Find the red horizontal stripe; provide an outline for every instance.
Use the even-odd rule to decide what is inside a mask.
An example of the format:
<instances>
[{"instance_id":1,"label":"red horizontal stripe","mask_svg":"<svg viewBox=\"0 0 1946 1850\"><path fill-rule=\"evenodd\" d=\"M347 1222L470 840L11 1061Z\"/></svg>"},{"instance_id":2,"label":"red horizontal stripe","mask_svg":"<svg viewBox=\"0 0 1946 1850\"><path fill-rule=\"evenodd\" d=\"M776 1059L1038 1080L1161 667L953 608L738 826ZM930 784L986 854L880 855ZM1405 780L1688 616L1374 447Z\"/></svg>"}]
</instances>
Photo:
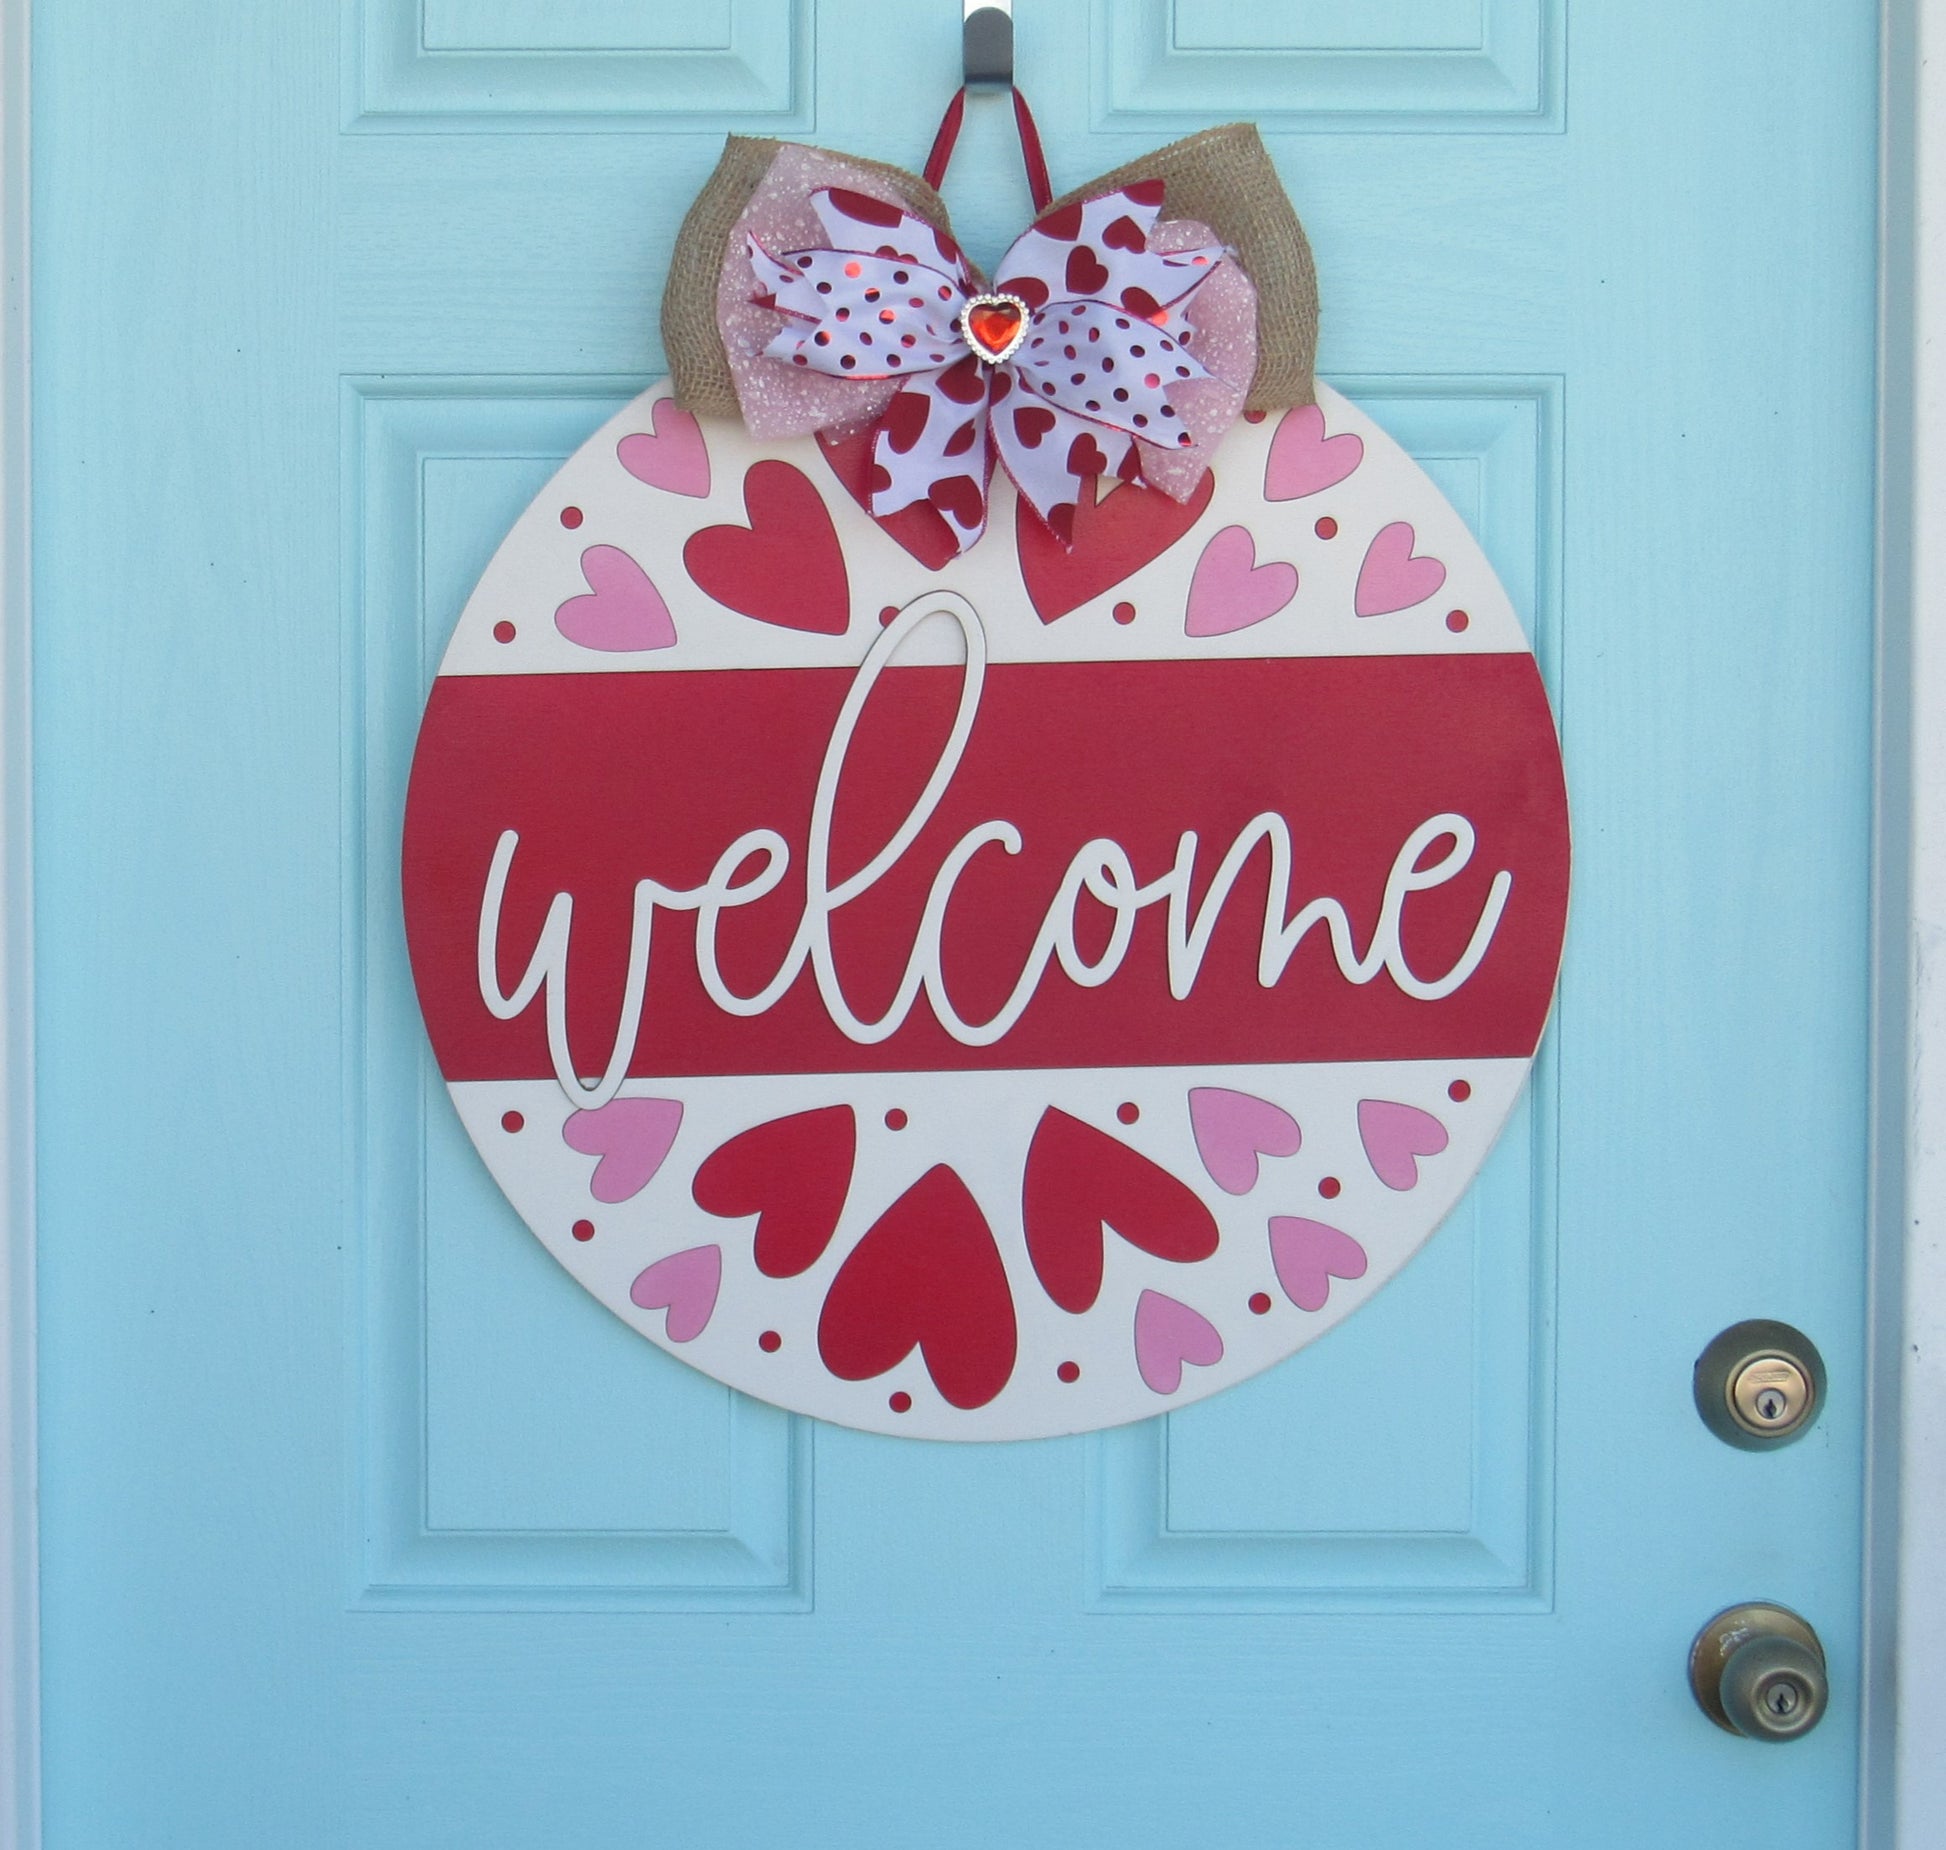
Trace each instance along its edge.
<instances>
[{"instance_id":1,"label":"red horizontal stripe","mask_svg":"<svg viewBox=\"0 0 1946 1850\"><path fill-rule=\"evenodd\" d=\"M858 1047L830 1021L808 971L767 1015L738 1020L716 1009L696 978L692 913L657 913L645 1015L630 1069L635 1076L1526 1056L1548 1012L1565 916L1569 852L1562 774L1546 698L1529 656L1443 656L993 666L966 755L940 808L902 861L832 922L837 965L854 1009L875 1016L894 993L941 857L967 830L997 817L1020 828L1020 854L983 849L959 883L946 918L942 962L959 1011L981 1020L1006 999L1074 852L1095 836L1122 843L1144 883L1168 871L1183 830L1197 831L1196 900L1238 831L1264 810L1286 816L1296 845L1291 911L1322 894L1342 900L1362 949L1377 920L1388 871L1410 832L1439 812L1464 814L1479 833L1473 861L1455 880L1406 901L1402 944L1421 977L1443 974L1463 950L1498 869L1513 873L1511 898L1481 967L1448 999L1416 1001L1384 974L1360 987L1342 976L1322 929L1307 936L1272 990L1256 980L1268 861L1259 848L1224 908L1196 985L1181 1002L1168 992L1163 906L1143 910L1118 975L1089 990L1052 968L1016 1028L992 1048L959 1046L921 1001L884 1045ZM739 992L755 992L778 967L802 914L805 839L815 783L851 671L807 669L440 678L430 697L412 775L404 843L404 899L414 971L433 1047L449 1080L545 1077L551 1072L539 999L514 1022L494 1021L477 993L474 946L486 870L503 829L521 836L502 918L500 982L513 987L557 891L576 900L569 974L571 1042L583 1073L600 1071L616 1031L636 879L698 886L733 837L773 827L792 844L792 869L774 894L722 918L722 970ZM909 809L944 744L961 681L956 668L891 668L873 695L845 768L832 834L834 882L869 861ZM1108 911L1084 898L1082 947L1091 954L1107 942Z\"/></svg>"}]
</instances>

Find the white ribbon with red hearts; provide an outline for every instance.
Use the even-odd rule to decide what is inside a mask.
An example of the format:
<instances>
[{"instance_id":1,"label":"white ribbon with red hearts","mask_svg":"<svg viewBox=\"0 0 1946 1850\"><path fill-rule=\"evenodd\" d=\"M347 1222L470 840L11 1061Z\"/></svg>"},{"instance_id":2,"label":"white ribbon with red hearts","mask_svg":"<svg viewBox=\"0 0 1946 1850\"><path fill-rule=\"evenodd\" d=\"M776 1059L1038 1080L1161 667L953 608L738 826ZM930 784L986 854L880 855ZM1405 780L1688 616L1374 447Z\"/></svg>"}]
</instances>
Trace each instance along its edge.
<instances>
[{"instance_id":1,"label":"white ribbon with red hearts","mask_svg":"<svg viewBox=\"0 0 1946 1850\"><path fill-rule=\"evenodd\" d=\"M1199 289L1231 259L1219 244L1164 251L1152 243L1165 188L1148 180L1044 213L1008 250L990 293L949 236L894 203L845 187L819 187L807 199L831 243L774 254L748 232L743 241L758 307L775 312L781 325L762 351L765 363L859 385L857 409L820 427L836 431L875 411L869 510L882 519L924 502L937 510L963 552L983 533L995 455L1026 502L1060 540L1069 543L1084 479L1105 475L1158 487L1179 500L1195 489L1211 448L1240 408L1241 393L1206 393L1192 422L1181 403L1217 378L1192 349L1199 331L1190 309Z\"/></svg>"}]
</instances>

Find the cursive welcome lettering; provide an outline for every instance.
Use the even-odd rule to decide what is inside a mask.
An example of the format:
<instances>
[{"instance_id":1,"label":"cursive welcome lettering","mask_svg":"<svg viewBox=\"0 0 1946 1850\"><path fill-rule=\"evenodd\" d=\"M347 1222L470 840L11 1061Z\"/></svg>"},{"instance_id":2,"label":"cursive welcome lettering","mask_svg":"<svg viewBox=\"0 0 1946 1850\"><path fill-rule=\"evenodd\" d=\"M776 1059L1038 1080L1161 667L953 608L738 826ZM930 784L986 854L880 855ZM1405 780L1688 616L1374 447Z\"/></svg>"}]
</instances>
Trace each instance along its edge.
<instances>
[{"instance_id":1,"label":"cursive welcome lettering","mask_svg":"<svg viewBox=\"0 0 1946 1850\"><path fill-rule=\"evenodd\" d=\"M496 841L482 895L475 943L479 994L496 1020L511 1020L542 1000L551 1065L564 1092L583 1109L604 1104L620 1090L640 1035L657 911L693 913L696 975L710 1001L728 1017L754 1018L775 1006L808 969L829 1019L855 1045L875 1045L898 1033L921 995L944 1031L964 1047L991 1047L1019 1023L1053 964L1077 987L1099 988L1121 969L1143 909L1165 908L1168 984L1177 1002L1190 997L1222 912L1253 854L1268 857L1268 889L1257 964L1258 984L1275 987L1307 934L1322 929L1342 978L1361 986L1386 973L1404 994L1428 1003L1451 995L1479 969L1498 929L1514 880L1509 870L1496 871L1465 948L1447 971L1423 976L1409 964L1402 941L1407 900L1451 882L1471 863L1477 843L1473 823L1455 812L1434 814L1409 833L1390 866L1373 932L1361 951L1344 904L1322 895L1290 912L1296 856L1288 819L1273 811L1251 818L1227 848L1200 903L1191 899L1200 837L1185 830L1169 869L1144 883L1121 844L1100 836L1078 848L1050 900L1018 977L1002 1006L983 1021L968 1020L951 997L941 959L946 914L965 870L984 851L1019 855L1024 839L1017 824L995 818L966 831L944 856L932 883L892 1002L876 1019L860 1016L847 997L833 956L831 919L898 866L937 810L963 758L979 708L987 667L986 638L975 610L958 595L939 591L910 605L876 638L846 694L820 767L806 838L803 908L792 940L772 977L753 993L739 994L720 971L717 934L723 913L760 901L777 888L791 866L791 844L774 828L748 830L725 847L703 884L682 889L645 876L634 885L627 968L615 1034L599 1077L585 1081L568 1045L567 965L575 902L569 892L554 894L519 980L507 991L499 981L501 915L520 837L509 828ZM858 871L834 883L828 866L832 823L851 742L878 678L919 624L941 615L957 625L965 650L953 723L924 786L890 837ZM1084 895L1109 914L1107 942L1092 958L1080 947L1077 915Z\"/></svg>"}]
</instances>

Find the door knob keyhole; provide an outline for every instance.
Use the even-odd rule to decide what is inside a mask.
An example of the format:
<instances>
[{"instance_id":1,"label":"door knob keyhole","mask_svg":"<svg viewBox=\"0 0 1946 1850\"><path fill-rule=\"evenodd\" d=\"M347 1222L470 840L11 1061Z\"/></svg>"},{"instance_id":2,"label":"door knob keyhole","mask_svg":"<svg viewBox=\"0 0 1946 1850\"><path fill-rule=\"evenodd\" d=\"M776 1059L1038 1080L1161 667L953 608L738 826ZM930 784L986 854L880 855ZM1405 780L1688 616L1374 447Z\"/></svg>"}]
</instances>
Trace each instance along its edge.
<instances>
[{"instance_id":1,"label":"door knob keyhole","mask_svg":"<svg viewBox=\"0 0 1946 1850\"><path fill-rule=\"evenodd\" d=\"M1724 1730L1758 1741L1779 1743L1801 1737L1817 1725L1829 1700L1824 1653L1814 1631L1798 1614L1771 1604L1749 1604L1722 1611L1702 1628L1691 1647L1689 1670L1692 1692L1705 1713Z\"/></svg>"}]
</instances>

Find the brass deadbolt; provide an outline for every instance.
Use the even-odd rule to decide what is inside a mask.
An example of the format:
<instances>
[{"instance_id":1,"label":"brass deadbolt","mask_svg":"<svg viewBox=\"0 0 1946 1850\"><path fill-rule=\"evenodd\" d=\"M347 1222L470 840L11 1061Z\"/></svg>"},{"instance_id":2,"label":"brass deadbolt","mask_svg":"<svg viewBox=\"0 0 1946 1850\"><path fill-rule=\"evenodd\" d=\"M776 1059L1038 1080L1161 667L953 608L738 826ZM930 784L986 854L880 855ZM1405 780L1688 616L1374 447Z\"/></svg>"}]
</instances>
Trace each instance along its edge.
<instances>
[{"instance_id":1,"label":"brass deadbolt","mask_svg":"<svg viewBox=\"0 0 1946 1850\"><path fill-rule=\"evenodd\" d=\"M1791 1326L1769 1320L1749 1320L1726 1329L1707 1346L1695 1365L1693 1385L1697 1410L1710 1431L1730 1445L1747 1450L1771 1450L1801 1437L1820 1413L1827 1383L1821 1357L1809 1338Z\"/></svg>"},{"instance_id":2,"label":"brass deadbolt","mask_svg":"<svg viewBox=\"0 0 1946 1850\"><path fill-rule=\"evenodd\" d=\"M1707 1622L1692 1643L1688 1677L1695 1699L1708 1717L1726 1732L1774 1745L1799 1738L1813 1729L1825 1713L1829 1693L1824 1652L1815 1632L1797 1613L1765 1602L1727 1608Z\"/></svg>"}]
</instances>

